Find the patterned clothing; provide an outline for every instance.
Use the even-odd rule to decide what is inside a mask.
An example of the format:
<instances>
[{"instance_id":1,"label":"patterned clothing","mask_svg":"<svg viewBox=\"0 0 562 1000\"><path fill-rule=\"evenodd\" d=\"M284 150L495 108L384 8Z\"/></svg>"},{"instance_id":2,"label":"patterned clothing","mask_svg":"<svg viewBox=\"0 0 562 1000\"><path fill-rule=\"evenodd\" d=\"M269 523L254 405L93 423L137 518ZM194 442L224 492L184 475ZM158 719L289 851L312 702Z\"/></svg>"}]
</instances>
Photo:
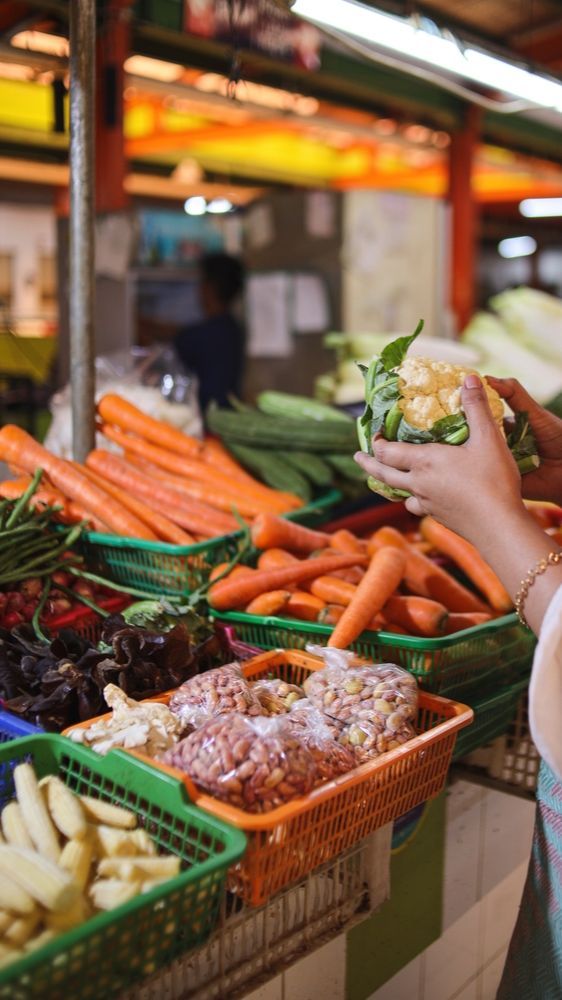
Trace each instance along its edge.
<instances>
[{"instance_id":1,"label":"patterned clothing","mask_svg":"<svg viewBox=\"0 0 562 1000\"><path fill-rule=\"evenodd\" d=\"M537 808L531 858L518 917L510 944L505 967L496 1000L562 1000L562 783L543 760L540 768L537 792Z\"/></svg>"}]
</instances>

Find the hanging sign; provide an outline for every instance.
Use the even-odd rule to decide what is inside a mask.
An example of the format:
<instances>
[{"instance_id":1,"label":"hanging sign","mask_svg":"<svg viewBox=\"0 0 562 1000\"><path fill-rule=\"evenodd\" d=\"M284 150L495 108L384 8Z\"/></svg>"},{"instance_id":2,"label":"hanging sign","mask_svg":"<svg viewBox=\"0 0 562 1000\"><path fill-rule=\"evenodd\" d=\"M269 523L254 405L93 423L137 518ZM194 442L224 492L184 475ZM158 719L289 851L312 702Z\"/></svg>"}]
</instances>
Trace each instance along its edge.
<instances>
[{"instance_id":1,"label":"hanging sign","mask_svg":"<svg viewBox=\"0 0 562 1000\"><path fill-rule=\"evenodd\" d=\"M270 0L184 0L184 30L193 34L222 41L237 48L252 49L313 71L319 67L320 35L315 27L299 19L275 4Z\"/></svg>"}]
</instances>

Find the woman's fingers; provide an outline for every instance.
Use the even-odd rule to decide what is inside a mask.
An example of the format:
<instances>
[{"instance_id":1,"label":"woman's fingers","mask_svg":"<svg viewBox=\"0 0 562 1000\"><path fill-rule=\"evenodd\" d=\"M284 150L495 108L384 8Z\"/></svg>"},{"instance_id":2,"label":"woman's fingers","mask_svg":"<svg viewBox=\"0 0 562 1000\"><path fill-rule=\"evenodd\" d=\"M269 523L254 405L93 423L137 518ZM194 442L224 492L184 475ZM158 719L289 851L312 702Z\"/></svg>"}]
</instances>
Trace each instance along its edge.
<instances>
[{"instance_id":1,"label":"woman's fingers","mask_svg":"<svg viewBox=\"0 0 562 1000\"><path fill-rule=\"evenodd\" d=\"M483 384L479 376L475 374L469 374L465 379L461 392L462 404L468 422L471 440L484 438L490 431L491 427L497 427L491 412Z\"/></svg>"},{"instance_id":2,"label":"woman's fingers","mask_svg":"<svg viewBox=\"0 0 562 1000\"><path fill-rule=\"evenodd\" d=\"M416 462L420 458L419 445L413 445L404 443L387 441L381 436L377 436L373 442L373 453L375 458L384 465L403 471L409 471L415 466Z\"/></svg>"},{"instance_id":3,"label":"woman's fingers","mask_svg":"<svg viewBox=\"0 0 562 1000\"><path fill-rule=\"evenodd\" d=\"M530 414L534 409L540 409L539 405L517 380L513 378L501 379L490 376L486 376L486 380L490 385L508 404L513 411L516 412L523 410Z\"/></svg>"},{"instance_id":4,"label":"woman's fingers","mask_svg":"<svg viewBox=\"0 0 562 1000\"><path fill-rule=\"evenodd\" d=\"M410 491L409 474L407 471L401 471L395 468L388 466L376 458L369 456L362 452L359 452L354 455L355 460L368 475L376 479L382 480L385 484L393 488Z\"/></svg>"},{"instance_id":5,"label":"woman's fingers","mask_svg":"<svg viewBox=\"0 0 562 1000\"><path fill-rule=\"evenodd\" d=\"M427 512L422 506L419 500L415 496L411 496L405 500L405 507L412 515L423 517Z\"/></svg>"}]
</instances>

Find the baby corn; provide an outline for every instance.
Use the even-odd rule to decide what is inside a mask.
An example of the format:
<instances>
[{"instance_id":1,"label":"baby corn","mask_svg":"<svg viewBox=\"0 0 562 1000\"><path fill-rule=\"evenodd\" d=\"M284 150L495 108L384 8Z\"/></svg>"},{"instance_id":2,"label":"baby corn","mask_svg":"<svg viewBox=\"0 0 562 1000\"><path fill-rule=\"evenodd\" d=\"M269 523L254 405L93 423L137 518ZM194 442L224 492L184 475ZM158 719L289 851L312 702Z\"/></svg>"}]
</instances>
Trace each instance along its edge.
<instances>
[{"instance_id":1,"label":"baby corn","mask_svg":"<svg viewBox=\"0 0 562 1000\"><path fill-rule=\"evenodd\" d=\"M23 818L33 842L39 853L53 862L57 862L60 856L60 849L58 837L46 806L33 769L29 763L21 763L14 769L14 780L17 798Z\"/></svg>"}]
</instances>

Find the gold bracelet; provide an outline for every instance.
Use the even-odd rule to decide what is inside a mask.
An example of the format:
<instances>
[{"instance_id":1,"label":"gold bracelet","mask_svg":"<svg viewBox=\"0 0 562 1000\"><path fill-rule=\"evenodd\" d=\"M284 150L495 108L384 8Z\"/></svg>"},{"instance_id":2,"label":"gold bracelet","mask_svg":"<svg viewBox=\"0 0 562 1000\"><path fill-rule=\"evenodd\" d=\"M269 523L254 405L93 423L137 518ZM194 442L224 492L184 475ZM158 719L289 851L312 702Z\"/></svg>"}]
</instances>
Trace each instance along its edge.
<instances>
[{"instance_id":1,"label":"gold bracelet","mask_svg":"<svg viewBox=\"0 0 562 1000\"><path fill-rule=\"evenodd\" d=\"M546 556L540 559L522 580L514 602L517 615L521 624L525 627L530 628L524 614L524 605L530 588L538 576L544 573L550 565L556 564L562 561L562 551L552 551Z\"/></svg>"}]
</instances>

